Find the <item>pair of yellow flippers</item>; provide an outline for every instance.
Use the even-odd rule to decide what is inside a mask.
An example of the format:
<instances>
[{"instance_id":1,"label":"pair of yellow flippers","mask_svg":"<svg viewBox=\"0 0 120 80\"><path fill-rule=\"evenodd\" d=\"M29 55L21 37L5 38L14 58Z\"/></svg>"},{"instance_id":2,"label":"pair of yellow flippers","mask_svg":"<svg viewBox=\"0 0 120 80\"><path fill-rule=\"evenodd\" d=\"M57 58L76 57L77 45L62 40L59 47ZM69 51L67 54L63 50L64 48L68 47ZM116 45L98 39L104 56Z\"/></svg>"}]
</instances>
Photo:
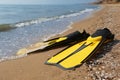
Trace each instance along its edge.
<instances>
[{"instance_id":1,"label":"pair of yellow flippers","mask_svg":"<svg viewBox=\"0 0 120 80\"><path fill-rule=\"evenodd\" d=\"M114 39L114 35L111 33L109 29L105 28L103 29L97 30L94 34L88 37L85 41L79 42L75 44L74 45L67 48L58 53L51 58L50 58L44 63L47 64L55 65L57 66L64 69L72 69L80 65L88 59L97 51L98 51L99 48L103 46L103 44L108 42Z\"/></svg>"}]
</instances>

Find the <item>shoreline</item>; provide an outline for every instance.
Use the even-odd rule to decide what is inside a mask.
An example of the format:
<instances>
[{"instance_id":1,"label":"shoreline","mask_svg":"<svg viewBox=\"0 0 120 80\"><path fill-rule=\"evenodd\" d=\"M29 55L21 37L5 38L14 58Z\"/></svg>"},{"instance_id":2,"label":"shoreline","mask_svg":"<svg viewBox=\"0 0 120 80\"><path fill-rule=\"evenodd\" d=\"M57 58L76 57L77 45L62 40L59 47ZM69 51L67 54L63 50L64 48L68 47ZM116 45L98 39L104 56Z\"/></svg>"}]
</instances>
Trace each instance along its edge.
<instances>
[{"instance_id":1,"label":"shoreline","mask_svg":"<svg viewBox=\"0 0 120 80\"><path fill-rule=\"evenodd\" d=\"M78 21L82 18L96 9L97 9L97 6L92 6L91 4L90 8L88 4L88 9L83 8L85 9L80 8L80 12L79 9L79 7L76 12L71 12L67 14L64 14L57 16L54 15L53 17L47 17L44 19L45 18L40 18L40 20L36 18L37 19L32 19L38 22L42 20L42 23L38 24L35 23L35 25L27 26L23 26L23 29L22 27L13 29L15 27L14 24L10 24L6 25L6 24L0 25L3 26L5 27L5 30L7 25L7 27L8 29L10 25L10 27L11 31L1 32L1 37L4 37L2 38L1 39L1 47L2 47L1 51L2 55L1 53L1 59L5 59L10 56L11 58L11 56L15 56L16 52L20 49L36 43L44 40L59 33L63 31L67 29L69 24L72 22ZM24 22L24 21L23 20L23 24L25 24L26 24L26 20L25 23ZM32 22L33 24L34 22L34 21ZM6 40L9 39L9 41ZM31 23L31 19L30 22ZM45 26L47 27L44 27ZM53 28L55 29L52 29Z\"/></svg>"},{"instance_id":2,"label":"shoreline","mask_svg":"<svg viewBox=\"0 0 120 80\"><path fill-rule=\"evenodd\" d=\"M94 32L98 29L106 27L110 29L115 35L115 41L108 45L109 47L112 43L113 47L105 48L106 49L112 48L107 52L104 49L102 53L106 54L101 58L96 60L97 61L103 63L95 65L94 62L93 63L94 65L88 65L87 67L85 62L81 67L74 69L76 70L71 70L65 71L55 66L45 65L44 63L47 59L51 57L55 54L62 50L65 47L52 50L47 51L40 53L34 53L30 55L19 59L2 62L0 64L0 80L39 80L78 80L93 80L97 75L98 79L101 75L102 74L96 74L95 72L103 73L103 76L101 77L107 76L108 79L118 80L120 77L118 74L120 72L119 68L120 64L119 63L120 61L119 56L120 58L119 52L120 48L120 32L119 34L120 29L120 25L119 21L120 16L119 15L120 9L120 5L111 5L109 6L105 5L103 9L99 11L94 13L91 17L86 19L79 22L74 22L76 23L72 24L72 29L68 30L68 31L61 34L59 34L63 36L72 32L78 30L81 32L85 29L88 33L92 34ZM116 66L112 65L115 64ZM117 73L114 74L114 72L115 72ZM117 20L117 21L114 20L118 19ZM108 75L106 74L107 72L108 74ZM100 72L103 71L105 72ZM110 76L113 75L115 76ZM112 68L112 72L111 70Z\"/></svg>"}]
</instances>

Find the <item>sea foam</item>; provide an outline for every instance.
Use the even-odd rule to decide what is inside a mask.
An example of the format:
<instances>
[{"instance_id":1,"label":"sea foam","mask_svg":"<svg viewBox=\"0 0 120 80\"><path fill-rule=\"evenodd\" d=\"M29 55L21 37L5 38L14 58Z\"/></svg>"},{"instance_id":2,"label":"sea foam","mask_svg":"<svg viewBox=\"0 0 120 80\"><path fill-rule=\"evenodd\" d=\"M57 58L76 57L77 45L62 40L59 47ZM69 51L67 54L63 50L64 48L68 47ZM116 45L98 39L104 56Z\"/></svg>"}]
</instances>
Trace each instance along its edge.
<instances>
[{"instance_id":1,"label":"sea foam","mask_svg":"<svg viewBox=\"0 0 120 80\"><path fill-rule=\"evenodd\" d=\"M36 24L40 23L38 24L45 22L53 20L58 20L64 18L74 17L77 16L81 15L85 13L88 13L94 11L94 9L87 9L83 10L79 12L66 15L57 16L46 18L39 18L31 20L20 22L14 24L14 27L22 27L31 25Z\"/></svg>"}]
</instances>

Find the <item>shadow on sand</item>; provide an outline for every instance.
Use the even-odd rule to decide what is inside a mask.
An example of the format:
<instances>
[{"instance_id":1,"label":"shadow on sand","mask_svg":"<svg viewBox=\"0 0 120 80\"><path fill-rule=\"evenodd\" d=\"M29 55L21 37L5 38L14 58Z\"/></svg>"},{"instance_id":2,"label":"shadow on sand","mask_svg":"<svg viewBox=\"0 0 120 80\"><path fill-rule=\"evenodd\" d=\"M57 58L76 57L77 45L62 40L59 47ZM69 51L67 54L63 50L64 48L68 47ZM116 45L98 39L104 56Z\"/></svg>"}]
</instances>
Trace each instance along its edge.
<instances>
[{"instance_id":1,"label":"shadow on sand","mask_svg":"<svg viewBox=\"0 0 120 80\"><path fill-rule=\"evenodd\" d=\"M88 65L93 63L90 62L98 60L106 55L106 54L112 50L113 46L117 45L116 44L120 43L120 40L115 40L106 44L104 44L104 46L97 52L88 60L87 60L86 64Z\"/></svg>"}]
</instances>

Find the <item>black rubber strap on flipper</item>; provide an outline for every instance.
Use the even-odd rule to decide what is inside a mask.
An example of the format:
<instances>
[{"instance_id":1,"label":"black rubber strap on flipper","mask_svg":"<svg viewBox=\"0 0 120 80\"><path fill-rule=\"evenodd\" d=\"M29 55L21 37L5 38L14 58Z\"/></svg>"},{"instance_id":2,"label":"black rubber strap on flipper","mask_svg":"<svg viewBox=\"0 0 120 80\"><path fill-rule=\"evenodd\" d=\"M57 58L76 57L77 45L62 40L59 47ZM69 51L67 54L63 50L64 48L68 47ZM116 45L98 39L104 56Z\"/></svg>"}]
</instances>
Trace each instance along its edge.
<instances>
[{"instance_id":1,"label":"black rubber strap on flipper","mask_svg":"<svg viewBox=\"0 0 120 80\"><path fill-rule=\"evenodd\" d=\"M89 34L84 31L83 33L78 32L80 31L76 31L72 33L66 36L64 36L68 38L60 42L56 42L53 44L49 46L48 46L42 50L48 50L48 49L60 47L68 45L74 44L81 41L86 40L88 38ZM54 40L54 39L53 38L53 40Z\"/></svg>"},{"instance_id":2,"label":"black rubber strap on flipper","mask_svg":"<svg viewBox=\"0 0 120 80\"><path fill-rule=\"evenodd\" d=\"M95 32L92 36L93 37L102 36L102 38L109 39L113 39L114 38L114 34L112 34L108 28L103 28L105 29L100 29Z\"/></svg>"},{"instance_id":3,"label":"black rubber strap on flipper","mask_svg":"<svg viewBox=\"0 0 120 80\"><path fill-rule=\"evenodd\" d=\"M73 38L73 39L82 34L83 33L78 32L80 31L76 31L74 32L69 34L65 36L62 37L68 37L66 38L70 39ZM61 37L57 37L57 38L50 39L46 41L43 42L46 42L54 40L61 38Z\"/></svg>"}]
</instances>

